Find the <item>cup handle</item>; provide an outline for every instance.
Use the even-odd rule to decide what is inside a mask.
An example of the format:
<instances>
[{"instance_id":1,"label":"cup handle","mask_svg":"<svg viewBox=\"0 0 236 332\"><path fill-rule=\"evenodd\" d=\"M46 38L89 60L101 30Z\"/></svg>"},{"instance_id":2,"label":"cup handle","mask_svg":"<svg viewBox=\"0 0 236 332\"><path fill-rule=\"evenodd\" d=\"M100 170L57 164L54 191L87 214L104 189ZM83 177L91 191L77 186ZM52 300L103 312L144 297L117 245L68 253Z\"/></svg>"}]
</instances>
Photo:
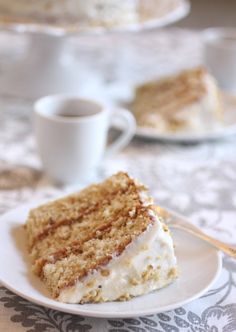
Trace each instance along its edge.
<instances>
[{"instance_id":1,"label":"cup handle","mask_svg":"<svg viewBox=\"0 0 236 332\"><path fill-rule=\"evenodd\" d=\"M125 109L121 108L116 108L111 115L110 120L110 127L117 127L122 130L122 132L118 138L115 141L108 145L108 147L105 153L105 157L109 157L122 149L129 144L135 133L136 129L136 122L134 117L131 112Z\"/></svg>"}]
</instances>

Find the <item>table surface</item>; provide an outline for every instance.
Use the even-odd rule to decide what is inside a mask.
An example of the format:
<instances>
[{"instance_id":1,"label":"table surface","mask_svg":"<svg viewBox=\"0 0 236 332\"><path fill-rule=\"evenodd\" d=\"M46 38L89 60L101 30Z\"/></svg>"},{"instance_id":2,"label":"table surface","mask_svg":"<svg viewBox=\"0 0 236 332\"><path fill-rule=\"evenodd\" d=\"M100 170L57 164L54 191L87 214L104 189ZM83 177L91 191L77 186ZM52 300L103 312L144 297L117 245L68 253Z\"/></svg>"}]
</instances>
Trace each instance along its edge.
<instances>
[{"instance_id":1,"label":"table surface","mask_svg":"<svg viewBox=\"0 0 236 332\"><path fill-rule=\"evenodd\" d=\"M158 203L173 209L189 217L193 223L201 227L208 234L232 244L236 244L236 136L229 139L210 143L191 145L180 145L145 141L136 139L122 152L105 163L97 176L97 181L119 170L125 170L149 186L152 194ZM15 295L0 285L0 331L29 331L64 331L157 332L175 332L182 331L191 332L218 331L231 332L236 331L236 262L224 256L221 275L210 290L202 297L185 306L172 311L150 316L131 319L98 319L81 317L62 313L35 305ZM110 95L117 93L122 99L126 93L135 83L183 68L201 63L202 59L202 47L200 33L175 29L167 29L144 34L143 38L138 35L100 37L100 48L103 42L103 50L107 47L110 52L97 53L99 48L91 37L73 38L70 42L71 49L80 61L90 61L95 72L103 77L102 82ZM0 190L0 213L2 214L23 203L41 197L50 197L70 191L71 188L55 187L41 171L41 167L37 155L30 121L31 105L27 100L17 100L14 96L14 91L10 91L8 96L0 96L0 187L5 188L13 186L11 190ZM0 74L4 71L23 54L27 42L24 36L11 35L0 33ZM21 181L25 181L26 187L20 187ZM115 43L110 43L111 38L115 39ZM14 188L14 184L18 183L19 188ZM121 90L125 93L121 97Z\"/></svg>"}]
</instances>

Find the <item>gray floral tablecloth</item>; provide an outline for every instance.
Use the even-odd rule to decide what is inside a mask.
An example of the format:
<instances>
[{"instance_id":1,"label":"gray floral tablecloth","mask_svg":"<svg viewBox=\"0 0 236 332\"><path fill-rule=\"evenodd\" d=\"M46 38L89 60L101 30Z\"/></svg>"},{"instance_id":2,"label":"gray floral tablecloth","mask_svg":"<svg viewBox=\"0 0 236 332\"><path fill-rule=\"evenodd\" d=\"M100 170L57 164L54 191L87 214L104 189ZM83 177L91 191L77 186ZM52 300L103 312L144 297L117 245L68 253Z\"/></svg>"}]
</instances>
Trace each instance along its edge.
<instances>
[{"instance_id":1,"label":"gray floral tablecloth","mask_svg":"<svg viewBox=\"0 0 236 332\"><path fill-rule=\"evenodd\" d=\"M173 209L189 217L193 223L200 226L207 233L229 243L236 245L236 136L229 139L215 142L191 145L179 145L135 139L124 151L106 162L97 177L99 180L119 170L126 170L149 186L152 193L158 203ZM122 319L99 319L82 317L63 313L35 305L14 294L0 285L0 331L6 332L13 331L32 332L51 331L72 332L76 331L143 332L236 332L236 262L227 257L223 257L223 268L219 278L208 292L199 299L175 310L145 317ZM79 61L90 61L94 67L94 71L102 77L99 83L103 84L110 96L124 87L130 89L136 82L181 68L201 63L201 39L199 33L174 29L168 29L155 32L145 33L142 39L139 35L100 37L98 48L92 37L73 38L70 42L70 49L77 57ZM1 95L0 102L0 212L2 214L23 203L41 197L49 198L68 191L72 188L54 187L42 172L40 163L37 156L31 125L31 104L27 99L19 100L14 97L14 91L9 91L9 96ZM24 50L26 43L25 37L1 32L0 37L0 73L9 68L9 64L17 60ZM101 54L101 48L109 50ZM100 57L96 56L99 49ZM127 51L122 54L122 48ZM111 43L111 38L116 41Z\"/></svg>"}]
</instances>

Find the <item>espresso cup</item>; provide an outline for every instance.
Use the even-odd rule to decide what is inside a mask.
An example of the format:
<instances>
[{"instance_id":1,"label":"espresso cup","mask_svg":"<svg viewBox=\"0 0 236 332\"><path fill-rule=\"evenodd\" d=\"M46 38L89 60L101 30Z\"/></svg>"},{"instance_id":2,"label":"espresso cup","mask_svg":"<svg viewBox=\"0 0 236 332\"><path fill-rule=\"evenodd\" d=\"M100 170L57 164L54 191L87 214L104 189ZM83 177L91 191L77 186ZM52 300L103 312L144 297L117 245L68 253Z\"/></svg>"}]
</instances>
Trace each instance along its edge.
<instances>
[{"instance_id":1,"label":"espresso cup","mask_svg":"<svg viewBox=\"0 0 236 332\"><path fill-rule=\"evenodd\" d=\"M135 132L136 126L134 117L129 111L122 109L111 110L101 103L90 100L82 99L76 96L60 95L43 97L37 101L34 106L34 127L37 144L43 167L48 176L58 183L67 184L85 183L91 179L98 168L103 158L117 152L126 146L132 138ZM107 145L107 136L109 128L118 122L122 131L119 137L109 145Z\"/></svg>"},{"instance_id":2,"label":"espresso cup","mask_svg":"<svg viewBox=\"0 0 236 332\"><path fill-rule=\"evenodd\" d=\"M218 81L219 85L222 89L234 92L236 91L236 28L210 28L203 31L204 51L204 61L206 66Z\"/></svg>"}]
</instances>

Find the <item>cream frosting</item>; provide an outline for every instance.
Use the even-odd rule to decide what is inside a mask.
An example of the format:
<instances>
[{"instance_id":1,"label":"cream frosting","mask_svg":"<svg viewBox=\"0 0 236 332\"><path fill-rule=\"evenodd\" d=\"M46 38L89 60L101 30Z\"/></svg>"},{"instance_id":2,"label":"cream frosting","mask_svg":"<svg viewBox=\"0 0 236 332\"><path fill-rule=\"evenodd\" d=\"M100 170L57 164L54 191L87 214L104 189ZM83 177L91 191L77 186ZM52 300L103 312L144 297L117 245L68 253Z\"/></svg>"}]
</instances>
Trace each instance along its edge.
<instances>
[{"instance_id":1,"label":"cream frosting","mask_svg":"<svg viewBox=\"0 0 236 332\"><path fill-rule=\"evenodd\" d=\"M150 209L150 212L155 220L154 224L150 226L147 230L128 246L120 256L114 257L110 263L104 267L104 270L95 271L82 280L77 282L74 286L64 289L59 295L58 300L62 302L73 303L86 302L90 299L101 301L113 301L119 299L126 299L153 291L167 285L175 279L177 274L177 264L172 241L169 231L165 230L161 222ZM49 263L43 268L45 277L51 270Z\"/></svg>"}]
</instances>

